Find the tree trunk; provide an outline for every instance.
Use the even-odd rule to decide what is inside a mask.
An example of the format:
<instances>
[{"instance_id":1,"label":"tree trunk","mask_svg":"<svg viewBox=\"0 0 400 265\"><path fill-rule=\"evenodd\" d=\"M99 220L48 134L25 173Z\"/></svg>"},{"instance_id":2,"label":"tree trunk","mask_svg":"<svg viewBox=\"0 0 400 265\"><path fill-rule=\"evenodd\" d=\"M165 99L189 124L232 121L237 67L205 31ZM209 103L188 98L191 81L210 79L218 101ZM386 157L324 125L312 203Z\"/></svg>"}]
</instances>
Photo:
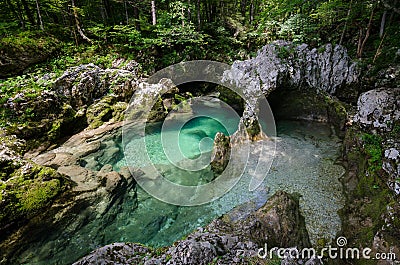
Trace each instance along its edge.
<instances>
[{"instance_id":1,"label":"tree trunk","mask_svg":"<svg viewBox=\"0 0 400 265\"><path fill-rule=\"evenodd\" d=\"M129 17L127 4L126 0L124 0L123 3L124 3L125 15L126 20L126 24L129 25Z\"/></svg>"},{"instance_id":2,"label":"tree trunk","mask_svg":"<svg viewBox=\"0 0 400 265\"><path fill-rule=\"evenodd\" d=\"M250 7L250 24L252 24L254 20L254 7L255 9L254 4L254 0L251 0Z\"/></svg>"},{"instance_id":3,"label":"tree trunk","mask_svg":"<svg viewBox=\"0 0 400 265\"><path fill-rule=\"evenodd\" d=\"M374 9L372 9L369 21L367 27L366 33L364 38L360 46L360 42L359 42L357 54L357 57L360 58L362 57L362 54L367 41L369 37L372 24L373 17L374 13Z\"/></svg>"},{"instance_id":4,"label":"tree trunk","mask_svg":"<svg viewBox=\"0 0 400 265\"><path fill-rule=\"evenodd\" d=\"M399 14L400 14L400 9L396 8L395 5L397 1L394 1L394 3L392 3L392 5L388 3L388 1L387 0L383 0L383 2L384 6L388 9L390 9Z\"/></svg>"},{"instance_id":5,"label":"tree trunk","mask_svg":"<svg viewBox=\"0 0 400 265\"><path fill-rule=\"evenodd\" d=\"M7 4L10 10L14 15L16 19L18 19L23 30L25 30L25 21L22 13L21 10L17 4L17 9L10 0L6 0L6 4Z\"/></svg>"},{"instance_id":6,"label":"tree trunk","mask_svg":"<svg viewBox=\"0 0 400 265\"><path fill-rule=\"evenodd\" d=\"M39 25L41 30L44 31L44 28L41 14L38 0L36 0L37 15L38 17Z\"/></svg>"},{"instance_id":7,"label":"tree trunk","mask_svg":"<svg viewBox=\"0 0 400 265\"><path fill-rule=\"evenodd\" d=\"M134 21L136 30L140 31L141 30L140 21L140 16L139 9L136 4L133 7L134 16L135 22Z\"/></svg>"},{"instance_id":8,"label":"tree trunk","mask_svg":"<svg viewBox=\"0 0 400 265\"><path fill-rule=\"evenodd\" d=\"M77 9L75 5L75 4L74 0L71 0L71 1L75 23L76 28L79 34L82 38L90 43L92 43L92 40L87 37L82 30L80 26L78 14Z\"/></svg>"},{"instance_id":9,"label":"tree trunk","mask_svg":"<svg viewBox=\"0 0 400 265\"><path fill-rule=\"evenodd\" d=\"M247 0L242 0L241 3L241 13L244 18L246 17L246 10Z\"/></svg>"},{"instance_id":10,"label":"tree trunk","mask_svg":"<svg viewBox=\"0 0 400 265\"><path fill-rule=\"evenodd\" d=\"M156 9L155 0L152 0L151 3L151 7L152 21L152 25L156 25L157 21L156 14Z\"/></svg>"},{"instance_id":11,"label":"tree trunk","mask_svg":"<svg viewBox=\"0 0 400 265\"><path fill-rule=\"evenodd\" d=\"M382 16L380 28L379 34L380 38L382 38L384 33L385 26L387 13L387 10L385 10Z\"/></svg>"},{"instance_id":12,"label":"tree trunk","mask_svg":"<svg viewBox=\"0 0 400 265\"><path fill-rule=\"evenodd\" d=\"M188 10L187 8L188 19L189 23L191 20L191 11L190 6L191 2L192 1L188 0Z\"/></svg>"},{"instance_id":13,"label":"tree trunk","mask_svg":"<svg viewBox=\"0 0 400 265\"><path fill-rule=\"evenodd\" d=\"M181 9L181 13L182 27L183 29L185 26L185 17L184 6L182 5Z\"/></svg>"},{"instance_id":14,"label":"tree trunk","mask_svg":"<svg viewBox=\"0 0 400 265\"><path fill-rule=\"evenodd\" d=\"M211 22L215 22L216 20L217 6L213 3L211 3L210 6L210 12L211 18Z\"/></svg>"},{"instance_id":15,"label":"tree trunk","mask_svg":"<svg viewBox=\"0 0 400 265\"><path fill-rule=\"evenodd\" d=\"M351 0L349 6L349 7L346 18L345 23L341 36L339 43L339 45L341 45L344 39L345 34L347 29L348 21L350 17L352 9L352 4L353 0Z\"/></svg>"},{"instance_id":16,"label":"tree trunk","mask_svg":"<svg viewBox=\"0 0 400 265\"><path fill-rule=\"evenodd\" d=\"M114 26L115 24L115 20L113 15L112 8L110 4L109 0L103 0L103 4L107 20L108 24L111 22Z\"/></svg>"},{"instance_id":17,"label":"tree trunk","mask_svg":"<svg viewBox=\"0 0 400 265\"><path fill-rule=\"evenodd\" d=\"M201 11L200 4L200 0L197 0L197 20L198 28L200 31L201 27Z\"/></svg>"},{"instance_id":18,"label":"tree trunk","mask_svg":"<svg viewBox=\"0 0 400 265\"><path fill-rule=\"evenodd\" d=\"M359 35L357 49L357 56L359 59L359 54L360 52L359 51L361 50L362 42L363 34L363 30L361 27L359 30Z\"/></svg>"}]
</instances>

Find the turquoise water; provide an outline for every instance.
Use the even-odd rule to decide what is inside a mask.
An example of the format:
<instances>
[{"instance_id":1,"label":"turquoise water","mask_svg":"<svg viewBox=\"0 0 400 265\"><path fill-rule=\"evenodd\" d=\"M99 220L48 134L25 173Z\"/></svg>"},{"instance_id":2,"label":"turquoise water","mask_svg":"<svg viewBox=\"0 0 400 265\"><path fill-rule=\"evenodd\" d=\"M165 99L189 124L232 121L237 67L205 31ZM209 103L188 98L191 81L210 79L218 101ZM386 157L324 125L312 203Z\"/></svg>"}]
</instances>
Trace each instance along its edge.
<instances>
[{"instance_id":1,"label":"turquoise water","mask_svg":"<svg viewBox=\"0 0 400 265\"><path fill-rule=\"evenodd\" d=\"M137 167L143 167L148 166L148 162L160 165L170 165L170 161L165 153L165 149L171 149L175 152L179 152L186 158L190 159L197 158L203 153L211 153L213 145L213 140L217 132L222 132L226 135L229 135L236 130L238 121L232 121L225 126L221 123L217 117L202 117L191 118L179 131L178 124L170 124L168 128L163 129L161 123L154 124L146 126L145 150L136 148L142 144L143 139L139 137L131 139L125 147L129 155L130 160L129 165ZM126 165L126 161L122 160L113 167L117 170ZM173 139L178 137L178 142L170 142L169 139Z\"/></svg>"},{"instance_id":2,"label":"turquoise water","mask_svg":"<svg viewBox=\"0 0 400 265\"><path fill-rule=\"evenodd\" d=\"M278 137L272 140L277 143L277 153L271 169L261 186L254 192L249 191L250 172L246 171L235 187L219 199L204 205L192 207L182 207L168 204L155 199L139 187L124 194L121 203L116 204L106 213L76 225L74 221L60 231L50 231L39 240L21 253L18 263L31 264L70 264L94 249L115 242L137 242L156 247L169 245L190 233L198 227L203 226L237 206L247 202L252 202L253 210L265 203L269 196L278 190L301 193L301 209L306 219L306 224L313 242L320 237L333 238L340 229L340 219L337 212L342 206L341 192L339 178L343 172L343 168L335 164L340 148L340 144L328 125L315 123L283 122L278 124ZM212 119L202 115L182 124L179 120L172 120L164 130L160 123L148 126L145 138L133 137L127 144L125 152L129 152L130 163L141 169L147 166L149 159L144 157L145 153L141 146L143 139L151 161L167 178L185 185L207 182L215 176L208 166L194 173L171 165L163 150L163 137L170 140L179 135L179 147L186 158L196 158L203 154L209 160L212 144L211 140L219 130L231 135L236 129L238 120L217 110ZM127 164L124 158L113 166L118 169ZM261 143L254 143L255 151ZM79 218L85 218L83 211ZM250 163L255 163L251 156ZM171 144L167 140L166 145Z\"/></svg>"},{"instance_id":3,"label":"turquoise water","mask_svg":"<svg viewBox=\"0 0 400 265\"><path fill-rule=\"evenodd\" d=\"M240 118L236 112L221 101L215 100L206 101L204 100L195 100L191 105L191 111L182 113L177 110L171 112L163 122L146 124L145 129L145 137L141 137L141 132L134 129L128 133L123 134L124 139L123 146L125 157L114 165L114 170L119 171L123 166L128 166L134 168L142 168L154 167L165 178L173 182L188 186L203 184L212 180L215 177L209 165L211 158L214 138L219 131L227 135L231 135L237 131Z\"/></svg>"}]
</instances>

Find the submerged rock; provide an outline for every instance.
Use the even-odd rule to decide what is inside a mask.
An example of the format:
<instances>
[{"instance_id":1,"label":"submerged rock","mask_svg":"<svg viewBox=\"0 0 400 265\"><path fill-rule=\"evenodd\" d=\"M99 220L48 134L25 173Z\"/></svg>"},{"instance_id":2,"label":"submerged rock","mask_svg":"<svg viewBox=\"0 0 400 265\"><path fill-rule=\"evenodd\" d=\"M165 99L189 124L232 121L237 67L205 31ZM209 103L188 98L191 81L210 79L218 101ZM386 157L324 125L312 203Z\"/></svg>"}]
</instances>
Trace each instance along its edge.
<instances>
[{"instance_id":1,"label":"submerged rock","mask_svg":"<svg viewBox=\"0 0 400 265\"><path fill-rule=\"evenodd\" d=\"M15 251L23 253L25 244L29 245L40 239L43 233L50 229L63 241L70 234L102 216L103 221L113 220L119 212L123 200L131 202L126 207L135 208L135 181L129 170L122 168L120 173L113 170L112 166L106 163L113 157L101 148L108 148L112 151L111 145L117 146L113 140L119 140L120 134L116 129L120 129L121 123L103 126L95 130L86 131L76 135L59 148L42 154L32 153L27 153L23 159L19 153L1 152L0 161L7 162L13 155L16 162L10 177L5 179L1 175L0 184L0 205L3 209L0 218L0 231L2 231L0 246L2 250L0 259L12 265L20 255L15 255ZM83 167L83 159L97 152L97 158L101 164L99 170ZM15 221L24 221L24 225L9 226ZM91 229L102 229L100 225L92 224ZM103 138L106 144L102 144L99 138Z\"/></svg>"}]
</instances>

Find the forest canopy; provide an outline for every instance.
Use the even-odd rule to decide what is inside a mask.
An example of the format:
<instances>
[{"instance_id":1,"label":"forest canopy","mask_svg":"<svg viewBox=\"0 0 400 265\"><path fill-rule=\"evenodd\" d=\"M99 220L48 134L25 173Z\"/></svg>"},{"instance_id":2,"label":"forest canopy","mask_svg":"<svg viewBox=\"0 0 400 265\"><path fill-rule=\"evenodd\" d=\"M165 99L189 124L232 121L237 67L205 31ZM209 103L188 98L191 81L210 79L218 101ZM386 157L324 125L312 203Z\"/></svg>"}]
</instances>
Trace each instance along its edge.
<instances>
[{"instance_id":1,"label":"forest canopy","mask_svg":"<svg viewBox=\"0 0 400 265\"><path fill-rule=\"evenodd\" d=\"M42 35L55 37L63 42L73 42L76 46L87 45L113 46L126 53L138 53L149 52L154 55L162 53L164 60L163 65L186 59L225 59L215 57L223 51L226 57L234 59L256 50L267 43L279 39L300 43L303 42L316 47L325 43L342 44L349 48L352 55L359 58L368 57L370 61L391 59L399 46L400 1L396 0L228 0L188 0L184 1L162 0L147 0L143 1L131 0L1 0L0 21L0 35L2 39L35 38Z\"/></svg>"}]
</instances>

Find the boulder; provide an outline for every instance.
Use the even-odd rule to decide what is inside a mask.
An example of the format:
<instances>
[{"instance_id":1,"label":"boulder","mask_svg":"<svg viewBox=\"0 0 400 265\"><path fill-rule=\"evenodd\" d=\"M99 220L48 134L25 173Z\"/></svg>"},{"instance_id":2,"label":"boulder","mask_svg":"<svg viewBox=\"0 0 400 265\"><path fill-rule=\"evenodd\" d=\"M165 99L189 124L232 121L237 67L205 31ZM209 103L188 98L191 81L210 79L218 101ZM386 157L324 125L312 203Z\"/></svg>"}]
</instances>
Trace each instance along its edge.
<instances>
[{"instance_id":1,"label":"boulder","mask_svg":"<svg viewBox=\"0 0 400 265\"><path fill-rule=\"evenodd\" d=\"M114 243L109 245L105 246L94 251L89 255L74 263L74 265L89 265L94 264L101 265L116 264L114 265L136 264L140 264L145 256L151 253L153 251L149 248L139 244L131 243Z\"/></svg>"},{"instance_id":2,"label":"boulder","mask_svg":"<svg viewBox=\"0 0 400 265\"><path fill-rule=\"evenodd\" d=\"M60 77L56 79L53 86L53 90L68 100L69 105L76 109L93 104L97 100L110 93L114 93L117 97L118 100L128 100L132 96L138 85L138 78L135 72L118 69L103 69L93 64L88 64L70 68Z\"/></svg>"},{"instance_id":3,"label":"boulder","mask_svg":"<svg viewBox=\"0 0 400 265\"><path fill-rule=\"evenodd\" d=\"M400 120L400 88L394 88L390 89L386 88L378 88L366 92L362 94L359 98L357 106L357 112L354 117L354 121L361 125L365 129L376 130L385 132L392 131L394 126L395 122Z\"/></svg>"},{"instance_id":4,"label":"boulder","mask_svg":"<svg viewBox=\"0 0 400 265\"><path fill-rule=\"evenodd\" d=\"M53 37L45 36L32 36L28 37L25 35L21 36L17 35L10 37L5 37L0 40L0 78L12 76L19 74L25 70L25 69L34 64L45 61L54 52L59 48L59 41ZM7 41L12 37L13 41Z\"/></svg>"},{"instance_id":5,"label":"boulder","mask_svg":"<svg viewBox=\"0 0 400 265\"><path fill-rule=\"evenodd\" d=\"M311 245L305 223L304 217L301 215L299 205L299 198L282 191L278 191L275 195L268 200L266 204L254 213L247 217L244 222L241 221L237 223L238 229L234 229L242 232L247 237L257 244L262 246L266 243L272 247L293 247L295 246L299 248L310 247Z\"/></svg>"}]
</instances>

